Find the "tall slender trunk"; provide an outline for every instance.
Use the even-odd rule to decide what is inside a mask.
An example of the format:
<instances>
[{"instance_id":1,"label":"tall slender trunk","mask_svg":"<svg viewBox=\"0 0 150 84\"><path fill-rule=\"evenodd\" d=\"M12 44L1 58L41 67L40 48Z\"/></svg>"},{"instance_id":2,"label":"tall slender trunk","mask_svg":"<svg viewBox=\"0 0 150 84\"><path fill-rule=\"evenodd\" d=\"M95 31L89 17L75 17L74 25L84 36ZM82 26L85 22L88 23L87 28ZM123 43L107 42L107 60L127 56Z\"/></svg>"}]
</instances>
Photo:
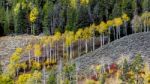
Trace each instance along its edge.
<instances>
[{"instance_id":1,"label":"tall slender trunk","mask_svg":"<svg viewBox=\"0 0 150 84\"><path fill-rule=\"evenodd\" d=\"M95 34L93 37L93 52L95 49Z\"/></svg>"},{"instance_id":2,"label":"tall slender trunk","mask_svg":"<svg viewBox=\"0 0 150 84\"><path fill-rule=\"evenodd\" d=\"M51 48L51 44L49 45L50 51L49 50L50 55L49 60L51 63L52 52Z\"/></svg>"},{"instance_id":3,"label":"tall slender trunk","mask_svg":"<svg viewBox=\"0 0 150 84\"><path fill-rule=\"evenodd\" d=\"M80 38L78 41L78 58L80 55Z\"/></svg>"},{"instance_id":4,"label":"tall slender trunk","mask_svg":"<svg viewBox=\"0 0 150 84\"><path fill-rule=\"evenodd\" d=\"M72 61L72 43L70 46L70 58Z\"/></svg>"},{"instance_id":5,"label":"tall slender trunk","mask_svg":"<svg viewBox=\"0 0 150 84\"><path fill-rule=\"evenodd\" d=\"M86 38L85 43L85 51L87 54L88 50L88 42Z\"/></svg>"},{"instance_id":6,"label":"tall slender trunk","mask_svg":"<svg viewBox=\"0 0 150 84\"><path fill-rule=\"evenodd\" d=\"M121 36L120 26L118 27L119 39Z\"/></svg>"},{"instance_id":7,"label":"tall slender trunk","mask_svg":"<svg viewBox=\"0 0 150 84\"><path fill-rule=\"evenodd\" d=\"M31 67L31 51L29 49L29 67Z\"/></svg>"},{"instance_id":8,"label":"tall slender trunk","mask_svg":"<svg viewBox=\"0 0 150 84\"><path fill-rule=\"evenodd\" d=\"M105 37L103 32L102 37L103 38L102 40L103 46L105 43Z\"/></svg>"},{"instance_id":9,"label":"tall slender trunk","mask_svg":"<svg viewBox=\"0 0 150 84\"><path fill-rule=\"evenodd\" d=\"M66 51L67 53L66 58L68 62L69 60L69 49L70 48L66 47Z\"/></svg>"},{"instance_id":10,"label":"tall slender trunk","mask_svg":"<svg viewBox=\"0 0 150 84\"><path fill-rule=\"evenodd\" d=\"M108 43L110 43L111 39L111 27L109 27L108 33L109 31L109 36Z\"/></svg>"},{"instance_id":11,"label":"tall slender trunk","mask_svg":"<svg viewBox=\"0 0 150 84\"><path fill-rule=\"evenodd\" d=\"M49 49L48 45L44 48L46 48L46 54L48 60L49 57Z\"/></svg>"},{"instance_id":12,"label":"tall slender trunk","mask_svg":"<svg viewBox=\"0 0 150 84\"><path fill-rule=\"evenodd\" d=\"M116 34L115 27L113 27L113 33L114 31L113 37L114 35L114 41L116 38Z\"/></svg>"},{"instance_id":13,"label":"tall slender trunk","mask_svg":"<svg viewBox=\"0 0 150 84\"><path fill-rule=\"evenodd\" d=\"M63 57L64 59L65 51L65 44L63 40Z\"/></svg>"},{"instance_id":14,"label":"tall slender trunk","mask_svg":"<svg viewBox=\"0 0 150 84\"><path fill-rule=\"evenodd\" d=\"M55 45L55 54L54 61L56 61L57 55L57 46L56 48L57 42Z\"/></svg>"},{"instance_id":15,"label":"tall slender trunk","mask_svg":"<svg viewBox=\"0 0 150 84\"><path fill-rule=\"evenodd\" d=\"M129 35L128 34L127 31L127 22L124 22L125 30L125 36Z\"/></svg>"},{"instance_id":16,"label":"tall slender trunk","mask_svg":"<svg viewBox=\"0 0 150 84\"><path fill-rule=\"evenodd\" d=\"M103 45L103 41L102 43L103 38L102 37L104 36L100 35L100 47L104 46Z\"/></svg>"},{"instance_id":17,"label":"tall slender trunk","mask_svg":"<svg viewBox=\"0 0 150 84\"><path fill-rule=\"evenodd\" d=\"M44 64L43 73L43 77L44 81L43 79L43 84L46 84L46 80L45 73L46 75L45 66Z\"/></svg>"}]
</instances>

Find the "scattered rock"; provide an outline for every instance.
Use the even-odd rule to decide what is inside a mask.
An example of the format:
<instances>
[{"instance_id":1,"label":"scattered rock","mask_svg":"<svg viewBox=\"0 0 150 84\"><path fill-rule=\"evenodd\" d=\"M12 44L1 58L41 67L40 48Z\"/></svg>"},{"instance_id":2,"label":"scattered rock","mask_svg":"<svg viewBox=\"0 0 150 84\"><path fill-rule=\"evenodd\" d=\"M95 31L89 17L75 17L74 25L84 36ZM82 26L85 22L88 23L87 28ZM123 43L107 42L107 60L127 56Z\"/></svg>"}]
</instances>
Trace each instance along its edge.
<instances>
[{"instance_id":1,"label":"scattered rock","mask_svg":"<svg viewBox=\"0 0 150 84\"><path fill-rule=\"evenodd\" d=\"M109 64L113 62L117 62L117 60L118 60L123 56L128 56L130 60L131 59L138 53L140 53L142 55L143 59L149 62L150 62L150 32L146 32L148 33L138 33L127 36L124 37L118 40L116 40L112 42L111 43L106 45L101 48L97 49L94 51L84 55L76 59L75 60L76 63L78 63L80 70L81 74L88 73L88 71L91 65L96 64Z\"/></svg>"}]
</instances>

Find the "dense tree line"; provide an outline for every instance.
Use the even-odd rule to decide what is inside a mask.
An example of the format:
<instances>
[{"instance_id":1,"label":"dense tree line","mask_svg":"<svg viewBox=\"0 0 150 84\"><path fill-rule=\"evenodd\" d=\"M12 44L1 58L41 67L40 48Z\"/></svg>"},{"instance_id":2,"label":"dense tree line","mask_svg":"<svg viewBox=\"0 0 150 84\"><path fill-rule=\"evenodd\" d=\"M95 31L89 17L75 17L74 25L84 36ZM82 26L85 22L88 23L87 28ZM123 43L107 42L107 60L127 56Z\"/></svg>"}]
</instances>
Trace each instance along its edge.
<instances>
[{"instance_id":1,"label":"dense tree line","mask_svg":"<svg viewBox=\"0 0 150 84\"><path fill-rule=\"evenodd\" d=\"M1 0L0 3L0 34L2 35L17 34L38 34L43 33L47 35L52 34L56 31L65 32L65 30L76 31L77 29L85 27L90 25L94 23L98 24L102 21L107 21L107 20L115 18L122 15L124 13L128 14L131 18L136 15L140 15L142 12L146 11L150 11L150 1L148 0Z\"/></svg>"}]
</instances>

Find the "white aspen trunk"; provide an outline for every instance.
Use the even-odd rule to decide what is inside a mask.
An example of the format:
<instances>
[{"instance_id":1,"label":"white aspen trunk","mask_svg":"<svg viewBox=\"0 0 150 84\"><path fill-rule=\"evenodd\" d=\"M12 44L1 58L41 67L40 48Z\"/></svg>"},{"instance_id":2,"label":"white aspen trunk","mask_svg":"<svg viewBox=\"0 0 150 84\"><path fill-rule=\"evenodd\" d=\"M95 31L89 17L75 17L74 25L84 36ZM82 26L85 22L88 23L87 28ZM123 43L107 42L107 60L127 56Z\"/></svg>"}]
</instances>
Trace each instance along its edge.
<instances>
[{"instance_id":1,"label":"white aspen trunk","mask_svg":"<svg viewBox=\"0 0 150 84\"><path fill-rule=\"evenodd\" d=\"M46 50L47 60L49 57L49 51L48 46L46 46Z\"/></svg>"},{"instance_id":2,"label":"white aspen trunk","mask_svg":"<svg viewBox=\"0 0 150 84\"><path fill-rule=\"evenodd\" d=\"M17 68L17 77L19 73L19 68Z\"/></svg>"},{"instance_id":3,"label":"white aspen trunk","mask_svg":"<svg viewBox=\"0 0 150 84\"><path fill-rule=\"evenodd\" d=\"M80 38L78 41L78 58L80 55Z\"/></svg>"},{"instance_id":4,"label":"white aspen trunk","mask_svg":"<svg viewBox=\"0 0 150 84\"><path fill-rule=\"evenodd\" d=\"M70 60L72 60L72 43L70 46Z\"/></svg>"},{"instance_id":5,"label":"white aspen trunk","mask_svg":"<svg viewBox=\"0 0 150 84\"><path fill-rule=\"evenodd\" d=\"M103 45L103 41L102 43L103 38L102 37L104 36L100 35L100 47L104 46Z\"/></svg>"},{"instance_id":6,"label":"white aspen trunk","mask_svg":"<svg viewBox=\"0 0 150 84\"><path fill-rule=\"evenodd\" d=\"M44 76L43 74L44 81L43 79L43 84L46 84L46 80L45 75L46 73L45 68L45 64L44 67L43 72Z\"/></svg>"},{"instance_id":7,"label":"white aspen trunk","mask_svg":"<svg viewBox=\"0 0 150 84\"><path fill-rule=\"evenodd\" d=\"M67 57L67 61L69 61L69 50L67 46L66 48L67 54L66 59Z\"/></svg>"},{"instance_id":8,"label":"white aspen trunk","mask_svg":"<svg viewBox=\"0 0 150 84\"><path fill-rule=\"evenodd\" d=\"M85 43L85 51L87 54L88 50L88 42L86 38Z\"/></svg>"},{"instance_id":9,"label":"white aspen trunk","mask_svg":"<svg viewBox=\"0 0 150 84\"><path fill-rule=\"evenodd\" d=\"M25 73L25 68L24 70L24 75Z\"/></svg>"},{"instance_id":10,"label":"white aspen trunk","mask_svg":"<svg viewBox=\"0 0 150 84\"><path fill-rule=\"evenodd\" d=\"M116 39L118 39L118 28L116 28Z\"/></svg>"},{"instance_id":11,"label":"white aspen trunk","mask_svg":"<svg viewBox=\"0 0 150 84\"><path fill-rule=\"evenodd\" d=\"M58 44L56 45L57 47L56 51L57 49L57 54L56 57L57 55L56 60L60 58L59 54L59 50L58 46L59 48Z\"/></svg>"},{"instance_id":12,"label":"white aspen trunk","mask_svg":"<svg viewBox=\"0 0 150 84\"><path fill-rule=\"evenodd\" d=\"M29 67L31 67L31 51L29 49Z\"/></svg>"},{"instance_id":13,"label":"white aspen trunk","mask_svg":"<svg viewBox=\"0 0 150 84\"><path fill-rule=\"evenodd\" d=\"M63 40L63 57L64 59L65 51L65 45Z\"/></svg>"},{"instance_id":14,"label":"white aspen trunk","mask_svg":"<svg viewBox=\"0 0 150 84\"><path fill-rule=\"evenodd\" d=\"M57 46L56 45L58 44L55 44L55 52L54 61L56 61L57 53L57 49L56 51Z\"/></svg>"},{"instance_id":15,"label":"white aspen trunk","mask_svg":"<svg viewBox=\"0 0 150 84\"><path fill-rule=\"evenodd\" d=\"M38 63L40 63L40 57L38 55Z\"/></svg>"},{"instance_id":16,"label":"white aspen trunk","mask_svg":"<svg viewBox=\"0 0 150 84\"><path fill-rule=\"evenodd\" d=\"M114 37L114 41L116 38L116 32L114 26L113 29L114 35L113 33Z\"/></svg>"},{"instance_id":17,"label":"white aspen trunk","mask_svg":"<svg viewBox=\"0 0 150 84\"><path fill-rule=\"evenodd\" d=\"M120 34L121 30L120 32L120 25L118 28L119 35L119 39L121 36L121 32Z\"/></svg>"},{"instance_id":18,"label":"white aspen trunk","mask_svg":"<svg viewBox=\"0 0 150 84\"><path fill-rule=\"evenodd\" d=\"M149 30L147 25L146 24L147 33Z\"/></svg>"},{"instance_id":19,"label":"white aspen trunk","mask_svg":"<svg viewBox=\"0 0 150 84\"><path fill-rule=\"evenodd\" d=\"M51 62L52 53L51 48L51 44L49 45L50 49L49 53L50 53L49 61Z\"/></svg>"},{"instance_id":20,"label":"white aspen trunk","mask_svg":"<svg viewBox=\"0 0 150 84\"><path fill-rule=\"evenodd\" d=\"M95 34L93 37L93 52L95 49Z\"/></svg>"},{"instance_id":21,"label":"white aspen trunk","mask_svg":"<svg viewBox=\"0 0 150 84\"><path fill-rule=\"evenodd\" d=\"M125 27L125 36L127 36L127 22L124 23Z\"/></svg>"},{"instance_id":22,"label":"white aspen trunk","mask_svg":"<svg viewBox=\"0 0 150 84\"><path fill-rule=\"evenodd\" d=\"M108 43L110 43L111 39L111 27L109 27L108 33L109 31L109 36Z\"/></svg>"},{"instance_id":23,"label":"white aspen trunk","mask_svg":"<svg viewBox=\"0 0 150 84\"><path fill-rule=\"evenodd\" d=\"M146 32L146 27L144 23L144 32Z\"/></svg>"},{"instance_id":24,"label":"white aspen trunk","mask_svg":"<svg viewBox=\"0 0 150 84\"><path fill-rule=\"evenodd\" d=\"M105 37L103 32L102 36L103 34L103 42L102 40L104 46L105 42Z\"/></svg>"}]
</instances>

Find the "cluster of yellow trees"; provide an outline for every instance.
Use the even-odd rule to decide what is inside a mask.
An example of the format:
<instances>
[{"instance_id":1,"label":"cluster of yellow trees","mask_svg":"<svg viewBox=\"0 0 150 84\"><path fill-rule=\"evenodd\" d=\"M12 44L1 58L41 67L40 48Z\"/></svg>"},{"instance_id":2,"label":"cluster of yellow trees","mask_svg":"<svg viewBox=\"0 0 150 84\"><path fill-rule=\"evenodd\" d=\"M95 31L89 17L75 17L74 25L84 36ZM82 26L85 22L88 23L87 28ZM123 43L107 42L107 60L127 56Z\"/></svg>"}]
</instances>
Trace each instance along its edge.
<instances>
[{"instance_id":1,"label":"cluster of yellow trees","mask_svg":"<svg viewBox=\"0 0 150 84\"><path fill-rule=\"evenodd\" d=\"M54 64L62 57L67 59L65 60L73 60L71 59L75 57L75 55L79 56L83 53L88 53L89 51L89 43L92 39L93 49L91 50L95 50L95 38L97 37L96 32L98 32L100 37L100 43L99 43L101 47L105 44L105 37L107 36L109 37L108 42L112 41L111 40L110 38L111 32L112 29L114 33L114 38L118 39L119 37L120 39L120 31L122 24L127 25L128 20L129 22L129 16L128 18L127 14L124 14L120 17L116 18L112 20L108 20L107 22L102 21L101 23L97 25L93 24L89 27L77 30L76 32L70 31L65 31L65 33L61 34L60 32L56 32L53 36L43 36L39 41L34 44L28 44L25 49L23 49L17 48L15 52L12 56L11 55L10 62L12 67L12 64L19 63L20 58L24 59L20 56L22 55L21 52L23 51L24 54L28 56L28 62L27 62L30 68L33 64L37 65L38 69L40 66L40 60L40 56L43 60L43 58L46 58L45 64L47 65ZM24 70L28 67L24 65L27 63L23 63L25 64L22 64ZM125 28L125 33L127 33L127 31ZM84 47L83 49L83 45L84 43ZM35 18L31 19L34 20L34 19ZM74 47L77 46L77 48ZM35 58L35 60L32 59ZM30 15L33 16L35 15ZM82 50L85 49L84 51ZM24 53L29 53L27 54Z\"/></svg>"},{"instance_id":2,"label":"cluster of yellow trees","mask_svg":"<svg viewBox=\"0 0 150 84\"><path fill-rule=\"evenodd\" d=\"M148 11L144 12L141 16L137 15L134 16L131 23L132 23L132 27L133 33L141 32L145 31L143 32L148 32L150 29L149 30L150 26L150 12L146 12Z\"/></svg>"}]
</instances>

